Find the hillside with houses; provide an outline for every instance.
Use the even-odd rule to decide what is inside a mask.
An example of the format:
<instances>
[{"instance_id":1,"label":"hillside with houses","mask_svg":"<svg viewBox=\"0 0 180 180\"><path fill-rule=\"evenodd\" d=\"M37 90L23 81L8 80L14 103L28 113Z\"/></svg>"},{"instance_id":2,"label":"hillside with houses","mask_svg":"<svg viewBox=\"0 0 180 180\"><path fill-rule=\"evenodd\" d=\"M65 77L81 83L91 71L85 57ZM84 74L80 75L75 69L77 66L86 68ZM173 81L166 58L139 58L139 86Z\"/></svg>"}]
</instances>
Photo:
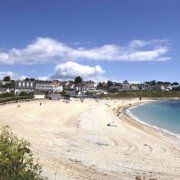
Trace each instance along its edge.
<instances>
[{"instance_id":1,"label":"hillside with houses","mask_svg":"<svg viewBox=\"0 0 180 180\"><path fill-rule=\"evenodd\" d=\"M72 97L97 97L101 95L115 94L129 92L138 92L136 93L143 92L176 92L180 91L180 86L178 82L172 82L174 83L168 82L156 81L152 81L141 83L130 83L126 80L120 83L118 82L106 81L108 82L100 82L96 83L93 81L85 81L79 76L73 80L65 81L54 80L48 81L37 80L33 78L26 78L23 80L12 80L9 76L5 76L0 82L0 98L6 97L17 96L30 96L36 99L48 98L53 99L59 99L65 96Z\"/></svg>"}]
</instances>

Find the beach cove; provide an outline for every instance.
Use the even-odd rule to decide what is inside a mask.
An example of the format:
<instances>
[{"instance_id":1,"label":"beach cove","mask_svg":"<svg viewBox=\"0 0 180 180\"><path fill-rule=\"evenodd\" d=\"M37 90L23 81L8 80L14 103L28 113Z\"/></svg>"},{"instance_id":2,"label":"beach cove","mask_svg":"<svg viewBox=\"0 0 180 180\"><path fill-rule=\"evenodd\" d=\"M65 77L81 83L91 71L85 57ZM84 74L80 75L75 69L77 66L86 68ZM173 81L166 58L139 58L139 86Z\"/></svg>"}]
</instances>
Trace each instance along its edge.
<instances>
[{"instance_id":1,"label":"beach cove","mask_svg":"<svg viewBox=\"0 0 180 180\"><path fill-rule=\"evenodd\" d=\"M135 106L127 110L127 113L133 118L142 123L145 123L146 125L150 125L154 127L155 128L167 133L172 134L180 138L180 100L178 99L167 99L163 100L158 100L151 102L139 105L140 106Z\"/></svg>"},{"instance_id":2,"label":"beach cove","mask_svg":"<svg viewBox=\"0 0 180 180\"><path fill-rule=\"evenodd\" d=\"M180 143L178 139L173 136L136 121L127 115L125 111L128 108L143 103L150 102L144 98L140 103L139 99L103 100L85 99L83 103L77 99L72 99L70 103L66 103L61 101L52 101L46 100L26 102L21 103L19 108L16 103L3 105L0 106L0 126L6 125L10 126L12 130L18 137L22 137L30 142L35 156L39 159L40 164L42 164L44 175L51 179L85 179L110 179L114 180L119 179L135 179L137 176L148 179L180 179Z\"/></svg>"}]
</instances>

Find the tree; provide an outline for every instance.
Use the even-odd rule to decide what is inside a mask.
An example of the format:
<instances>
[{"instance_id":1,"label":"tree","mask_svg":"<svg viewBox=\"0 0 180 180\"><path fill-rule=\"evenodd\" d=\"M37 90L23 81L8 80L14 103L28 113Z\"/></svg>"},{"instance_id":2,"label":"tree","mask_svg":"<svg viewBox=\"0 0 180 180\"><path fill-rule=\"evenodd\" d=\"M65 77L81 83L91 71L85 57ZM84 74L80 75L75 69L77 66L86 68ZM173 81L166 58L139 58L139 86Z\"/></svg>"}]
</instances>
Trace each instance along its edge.
<instances>
[{"instance_id":1,"label":"tree","mask_svg":"<svg viewBox=\"0 0 180 180\"><path fill-rule=\"evenodd\" d=\"M15 96L14 92L7 92L0 94L0 98L14 97Z\"/></svg>"},{"instance_id":2,"label":"tree","mask_svg":"<svg viewBox=\"0 0 180 180\"><path fill-rule=\"evenodd\" d=\"M83 81L83 79L79 76L77 76L74 81L75 84L82 83Z\"/></svg>"},{"instance_id":3,"label":"tree","mask_svg":"<svg viewBox=\"0 0 180 180\"><path fill-rule=\"evenodd\" d=\"M23 79L26 81L27 81L31 80L28 78Z\"/></svg>"},{"instance_id":4,"label":"tree","mask_svg":"<svg viewBox=\"0 0 180 180\"><path fill-rule=\"evenodd\" d=\"M5 76L3 79L3 81L10 81L10 79L11 81L10 76Z\"/></svg>"},{"instance_id":5,"label":"tree","mask_svg":"<svg viewBox=\"0 0 180 180\"><path fill-rule=\"evenodd\" d=\"M29 96L29 93L24 91L21 91L19 94L19 96Z\"/></svg>"},{"instance_id":6,"label":"tree","mask_svg":"<svg viewBox=\"0 0 180 180\"><path fill-rule=\"evenodd\" d=\"M123 84L128 84L128 82L129 81L125 80L124 79Z\"/></svg>"},{"instance_id":7,"label":"tree","mask_svg":"<svg viewBox=\"0 0 180 180\"><path fill-rule=\"evenodd\" d=\"M107 82L107 89L108 91L110 87L113 86L113 82L109 80Z\"/></svg>"},{"instance_id":8,"label":"tree","mask_svg":"<svg viewBox=\"0 0 180 180\"><path fill-rule=\"evenodd\" d=\"M147 81L143 82L147 85L151 85L149 81Z\"/></svg>"},{"instance_id":9,"label":"tree","mask_svg":"<svg viewBox=\"0 0 180 180\"><path fill-rule=\"evenodd\" d=\"M108 88L111 86L113 86L113 82L109 80L108 79L107 84Z\"/></svg>"},{"instance_id":10,"label":"tree","mask_svg":"<svg viewBox=\"0 0 180 180\"><path fill-rule=\"evenodd\" d=\"M150 85L153 86L157 85L156 84L156 80L152 80L154 81L150 81Z\"/></svg>"},{"instance_id":11,"label":"tree","mask_svg":"<svg viewBox=\"0 0 180 180\"><path fill-rule=\"evenodd\" d=\"M159 85L163 85L165 83L161 81L158 81L157 84Z\"/></svg>"},{"instance_id":12,"label":"tree","mask_svg":"<svg viewBox=\"0 0 180 180\"><path fill-rule=\"evenodd\" d=\"M103 87L103 85L100 81L97 86L97 89L102 89Z\"/></svg>"},{"instance_id":13,"label":"tree","mask_svg":"<svg viewBox=\"0 0 180 180\"><path fill-rule=\"evenodd\" d=\"M173 82L172 85L178 86L180 84L177 82Z\"/></svg>"},{"instance_id":14,"label":"tree","mask_svg":"<svg viewBox=\"0 0 180 180\"><path fill-rule=\"evenodd\" d=\"M1 86L4 88L8 88L10 89L14 88L14 83L10 82L7 83Z\"/></svg>"},{"instance_id":15,"label":"tree","mask_svg":"<svg viewBox=\"0 0 180 180\"><path fill-rule=\"evenodd\" d=\"M22 139L19 140L13 133L9 131L7 127L5 127L0 134L0 179L4 180L7 179L11 180L15 179L22 180L24 179L29 180L41 180L45 179L41 177L41 171L42 173L41 166L38 164L34 163L32 151L30 149L30 144Z\"/></svg>"}]
</instances>

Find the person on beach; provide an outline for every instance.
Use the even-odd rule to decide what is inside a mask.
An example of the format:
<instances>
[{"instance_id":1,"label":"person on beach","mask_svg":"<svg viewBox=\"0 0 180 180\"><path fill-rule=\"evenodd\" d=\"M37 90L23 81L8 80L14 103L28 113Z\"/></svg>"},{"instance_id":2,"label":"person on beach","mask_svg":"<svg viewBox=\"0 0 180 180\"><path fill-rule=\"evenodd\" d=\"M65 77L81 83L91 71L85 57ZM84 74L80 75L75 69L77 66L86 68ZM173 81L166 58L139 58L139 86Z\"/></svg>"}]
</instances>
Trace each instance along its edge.
<instances>
[{"instance_id":1,"label":"person on beach","mask_svg":"<svg viewBox=\"0 0 180 180\"><path fill-rule=\"evenodd\" d=\"M84 101L84 98L81 98L81 103L85 102Z\"/></svg>"}]
</instances>

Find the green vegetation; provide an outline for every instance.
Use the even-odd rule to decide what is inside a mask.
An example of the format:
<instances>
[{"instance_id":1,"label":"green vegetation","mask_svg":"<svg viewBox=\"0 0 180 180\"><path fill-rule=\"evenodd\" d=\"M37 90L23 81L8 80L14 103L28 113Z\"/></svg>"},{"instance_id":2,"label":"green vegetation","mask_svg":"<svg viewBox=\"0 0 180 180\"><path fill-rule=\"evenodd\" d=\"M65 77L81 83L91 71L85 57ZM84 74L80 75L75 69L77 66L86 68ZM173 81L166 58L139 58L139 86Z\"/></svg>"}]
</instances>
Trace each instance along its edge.
<instances>
[{"instance_id":1,"label":"green vegetation","mask_svg":"<svg viewBox=\"0 0 180 180\"><path fill-rule=\"evenodd\" d=\"M3 85L2 84L2 88L4 88L13 89L14 87L14 82L12 81L13 82L9 82Z\"/></svg>"},{"instance_id":2,"label":"green vegetation","mask_svg":"<svg viewBox=\"0 0 180 180\"><path fill-rule=\"evenodd\" d=\"M84 82L83 81L83 79L79 76L77 76L74 80L75 85L76 84Z\"/></svg>"},{"instance_id":3,"label":"green vegetation","mask_svg":"<svg viewBox=\"0 0 180 180\"><path fill-rule=\"evenodd\" d=\"M9 131L7 127L3 128L0 134L0 179L3 180L42 180L41 174L42 170L40 165L34 162L32 151L31 151L29 143L22 139L18 139L13 133Z\"/></svg>"},{"instance_id":4,"label":"green vegetation","mask_svg":"<svg viewBox=\"0 0 180 180\"><path fill-rule=\"evenodd\" d=\"M9 92L9 94L7 91L6 93L0 94L0 99L3 98L11 97L15 97L15 94L13 92Z\"/></svg>"},{"instance_id":5,"label":"green vegetation","mask_svg":"<svg viewBox=\"0 0 180 180\"><path fill-rule=\"evenodd\" d=\"M32 97L33 97L33 92L29 92L21 91L19 94L19 96L23 96L26 97L24 96L29 97L27 96Z\"/></svg>"},{"instance_id":6,"label":"green vegetation","mask_svg":"<svg viewBox=\"0 0 180 180\"><path fill-rule=\"evenodd\" d=\"M3 81L10 81L11 80L10 76L5 76L3 79Z\"/></svg>"},{"instance_id":7,"label":"green vegetation","mask_svg":"<svg viewBox=\"0 0 180 180\"><path fill-rule=\"evenodd\" d=\"M109 93L102 96L106 98L108 97L111 98L124 98L131 97L129 98L138 97L149 97L156 98L171 97L180 97L180 92L174 91L120 91L122 92L114 93Z\"/></svg>"},{"instance_id":8,"label":"green vegetation","mask_svg":"<svg viewBox=\"0 0 180 180\"><path fill-rule=\"evenodd\" d=\"M20 96L22 97L18 96L16 96L12 97L0 98L0 103L5 103L11 101L25 100L32 99L31 97L27 96Z\"/></svg>"},{"instance_id":9,"label":"green vegetation","mask_svg":"<svg viewBox=\"0 0 180 180\"><path fill-rule=\"evenodd\" d=\"M12 92L8 93L6 93L0 94L0 103L3 103L11 101L24 100L28 99L32 99L33 98L33 94L32 93L22 92L18 95L20 96L17 96Z\"/></svg>"}]
</instances>

